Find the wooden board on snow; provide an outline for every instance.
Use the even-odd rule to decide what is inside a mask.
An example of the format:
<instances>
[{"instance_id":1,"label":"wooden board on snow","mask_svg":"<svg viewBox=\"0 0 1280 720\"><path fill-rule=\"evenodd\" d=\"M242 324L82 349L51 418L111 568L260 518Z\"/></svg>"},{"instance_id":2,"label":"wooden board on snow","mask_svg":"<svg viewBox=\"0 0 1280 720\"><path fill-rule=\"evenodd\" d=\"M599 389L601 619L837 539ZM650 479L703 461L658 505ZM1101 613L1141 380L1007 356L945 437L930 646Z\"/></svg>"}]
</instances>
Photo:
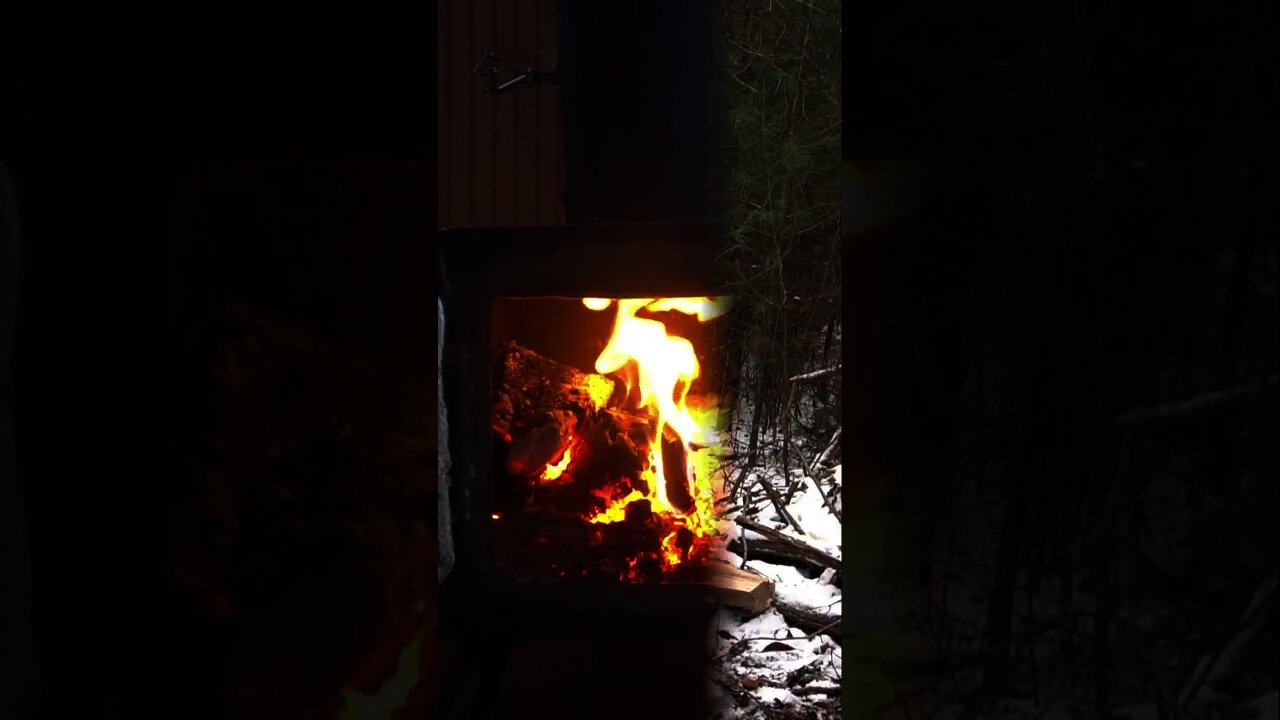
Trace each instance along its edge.
<instances>
[{"instance_id":1,"label":"wooden board on snow","mask_svg":"<svg viewBox=\"0 0 1280 720\"><path fill-rule=\"evenodd\" d=\"M740 569L727 562L713 561L709 567L708 583L717 599L725 605L742 609L753 613L763 611L773 599L774 584L764 577L749 571Z\"/></svg>"}]
</instances>

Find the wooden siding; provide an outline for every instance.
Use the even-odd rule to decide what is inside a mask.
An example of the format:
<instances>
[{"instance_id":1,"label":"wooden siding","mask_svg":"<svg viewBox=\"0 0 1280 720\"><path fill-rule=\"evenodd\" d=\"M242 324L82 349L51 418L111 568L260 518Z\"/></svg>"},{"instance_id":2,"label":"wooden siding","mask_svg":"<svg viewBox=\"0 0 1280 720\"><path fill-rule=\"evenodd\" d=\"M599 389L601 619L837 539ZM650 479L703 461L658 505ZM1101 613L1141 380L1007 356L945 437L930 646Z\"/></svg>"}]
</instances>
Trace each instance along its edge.
<instances>
[{"instance_id":1,"label":"wooden siding","mask_svg":"<svg viewBox=\"0 0 1280 720\"><path fill-rule=\"evenodd\" d=\"M532 63L540 70L548 70L555 62L555 0L441 0L438 6L439 17L438 108L438 213L439 227L561 224L564 216L561 194L562 161L559 97L556 87L520 88L496 97L483 92L473 68L489 49L516 63Z\"/></svg>"}]
</instances>

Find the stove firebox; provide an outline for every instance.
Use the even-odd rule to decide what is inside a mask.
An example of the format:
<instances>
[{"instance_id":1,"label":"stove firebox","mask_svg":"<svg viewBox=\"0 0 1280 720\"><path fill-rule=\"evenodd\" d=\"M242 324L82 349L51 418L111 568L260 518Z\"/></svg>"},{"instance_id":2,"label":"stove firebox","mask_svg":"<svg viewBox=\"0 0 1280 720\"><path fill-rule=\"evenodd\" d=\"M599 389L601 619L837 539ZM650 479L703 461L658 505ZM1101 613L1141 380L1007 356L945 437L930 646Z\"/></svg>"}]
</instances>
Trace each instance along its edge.
<instances>
[{"instance_id":1,"label":"stove firebox","mask_svg":"<svg viewBox=\"0 0 1280 720\"><path fill-rule=\"evenodd\" d=\"M711 351L729 303L724 297L674 298L498 298L493 302L490 352L493 368L490 426L494 453L493 549L499 572L521 582L591 581L672 582L696 578L697 572L715 553L720 529L714 506L721 493L717 463L720 417Z\"/></svg>"},{"instance_id":2,"label":"stove firebox","mask_svg":"<svg viewBox=\"0 0 1280 720\"><path fill-rule=\"evenodd\" d=\"M715 244L706 225L642 224L451 230L442 232L449 356L446 383L451 420L455 481L466 488L458 554L497 592L599 602L604 598L645 605L660 597L675 602L703 594L701 568L715 553L719 528L715 504L720 490L716 457L720 419L717 340L731 314L729 299L718 295L714 269Z\"/></svg>"}]
</instances>

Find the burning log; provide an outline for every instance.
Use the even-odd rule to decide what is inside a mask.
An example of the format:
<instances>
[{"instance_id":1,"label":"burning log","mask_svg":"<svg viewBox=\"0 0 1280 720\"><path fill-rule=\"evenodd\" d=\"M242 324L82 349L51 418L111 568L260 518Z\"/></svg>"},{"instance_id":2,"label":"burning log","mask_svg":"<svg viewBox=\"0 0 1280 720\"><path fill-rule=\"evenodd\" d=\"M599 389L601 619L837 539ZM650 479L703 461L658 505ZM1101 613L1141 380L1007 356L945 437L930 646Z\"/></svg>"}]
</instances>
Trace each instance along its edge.
<instances>
[{"instance_id":1,"label":"burning log","mask_svg":"<svg viewBox=\"0 0 1280 720\"><path fill-rule=\"evenodd\" d=\"M638 478L648 463L648 439L650 423L647 419L617 411L610 410L594 414L585 425L581 434L586 451L584 461L575 471L579 480L585 480L588 484L599 485L591 479L597 476L607 476L615 478Z\"/></svg>"},{"instance_id":2,"label":"burning log","mask_svg":"<svg viewBox=\"0 0 1280 720\"><path fill-rule=\"evenodd\" d=\"M534 420L538 425L514 441L508 453L506 465L508 472L514 475L530 477L542 474L547 466L557 460L567 449L578 424L578 417L561 409L542 413ZM552 481L558 478L545 478Z\"/></svg>"},{"instance_id":3,"label":"burning log","mask_svg":"<svg viewBox=\"0 0 1280 720\"><path fill-rule=\"evenodd\" d=\"M646 523L652 518L651 502L647 499L642 499L631 502L626 506L625 515L626 522Z\"/></svg>"},{"instance_id":4,"label":"burning log","mask_svg":"<svg viewBox=\"0 0 1280 720\"><path fill-rule=\"evenodd\" d=\"M492 423L495 430L514 440L519 438L534 428L537 420L545 412L566 411L580 419L603 407L613 395L618 384L606 376L584 373L568 365L555 361L513 341L505 344L500 352Z\"/></svg>"},{"instance_id":5,"label":"burning log","mask_svg":"<svg viewBox=\"0 0 1280 720\"><path fill-rule=\"evenodd\" d=\"M690 341L669 336L656 321L631 317L639 307L620 306L615 333L597 361L597 368L619 370L633 362L640 366L638 396L646 400L635 414L618 408L629 399L621 383L567 366L511 341L502 346L496 370L491 424L496 437L494 462L515 482L498 482L493 548L500 564L524 581L610 577L629 582L678 581L696 576L707 560L705 544L686 523L697 521L679 518L697 511L687 446L677 431L692 436L693 417L682 404L699 368ZM654 499L661 500L662 511L655 513ZM658 422L666 422L666 432L658 432ZM645 373L646 363L653 365L655 372Z\"/></svg>"},{"instance_id":6,"label":"burning log","mask_svg":"<svg viewBox=\"0 0 1280 720\"><path fill-rule=\"evenodd\" d=\"M687 453L682 442L678 439L671 439L664 433L661 442L661 449L663 461L663 471L667 498L671 505L682 513L687 513L694 508L695 502L690 491L690 480L687 476Z\"/></svg>"},{"instance_id":7,"label":"burning log","mask_svg":"<svg viewBox=\"0 0 1280 720\"><path fill-rule=\"evenodd\" d=\"M548 458L541 465L534 465L525 476L534 478L533 503L589 517L606 508L610 501L624 496L633 489L647 494L648 488L641 474L648 464L647 420L616 411L596 412L577 426L572 445L572 455L556 477L548 481L538 475L564 450L551 450L549 455L544 452L553 445L549 438L534 459ZM512 446L513 454L521 440Z\"/></svg>"}]
</instances>

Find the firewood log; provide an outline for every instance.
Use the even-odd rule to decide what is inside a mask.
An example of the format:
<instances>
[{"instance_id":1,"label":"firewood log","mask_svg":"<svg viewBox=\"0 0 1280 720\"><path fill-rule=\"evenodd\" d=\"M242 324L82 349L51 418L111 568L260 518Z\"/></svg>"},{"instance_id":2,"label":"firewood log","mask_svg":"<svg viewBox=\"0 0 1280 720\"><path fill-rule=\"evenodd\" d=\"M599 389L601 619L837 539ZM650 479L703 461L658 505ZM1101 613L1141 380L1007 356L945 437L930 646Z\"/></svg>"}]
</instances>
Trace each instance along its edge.
<instances>
[{"instance_id":1,"label":"firewood log","mask_svg":"<svg viewBox=\"0 0 1280 720\"><path fill-rule=\"evenodd\" d=\"M695 502L690 489L690 480L687 476L687 455L683 443L678 439L669 439L664 432L662 440L663 473L667 498L671 505L682 513L687 513L694 508Z\"/></svg>"},{"instance_id":2,"label":"firewood log","mask_svg":"<svg viewBox=\"0 0 1280 720\"><path fill-rule=\"evenodd\" d=\"M506 463L508 472L513 475L539 478L548 465L558 461L568 445L578 424L578 418L568 411L554 410L538 414L540 423L514 441L508 453Z\"/></svg>"},{"instance_id":3,"label":"firewood log","mask_svg":"<svg viewBox=\"0 0 1280 720\"><path fill-rule=\"evenodd\" d=\"M610 397L618 385L607 376L586 373L542 355L511 340L499 352L492 423L495 430L514 441L536 426L536 421L543 413L557 410L570 412L580 419L597 410L597 403L592 397L593 390L600 397Z\"/></svg>"}]
</instances>

